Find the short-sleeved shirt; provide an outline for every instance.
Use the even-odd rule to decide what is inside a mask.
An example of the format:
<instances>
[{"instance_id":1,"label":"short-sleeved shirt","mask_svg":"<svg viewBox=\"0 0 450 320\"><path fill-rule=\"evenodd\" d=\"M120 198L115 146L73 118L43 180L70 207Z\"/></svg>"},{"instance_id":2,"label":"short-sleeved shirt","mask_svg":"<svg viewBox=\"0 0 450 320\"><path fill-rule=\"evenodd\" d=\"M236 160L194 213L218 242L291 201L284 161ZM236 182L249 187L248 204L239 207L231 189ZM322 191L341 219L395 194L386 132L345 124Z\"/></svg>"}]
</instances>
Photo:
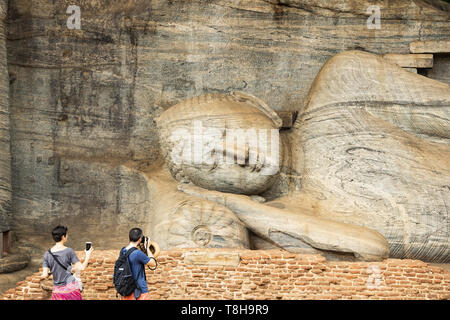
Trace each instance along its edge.
<instances>
[{"instance_id":1,"label":"short-sleeved shirt","mask_svg":"<svg viewBox=\"0 0 450 320\"><path fill-rule=\"evenodd\" d=\"M145 265L151 260L148 256L140 250L135 250L128 257L133 277L137 281L138 287L134 293L136 300L140 295L142 293L147 293L148 289L147 282L145 276ZM122 248L121 254L126 254L127 250L126 248Z\"/></svg>"},{"instance_id":2,"label":"short-sleeved shirt","mask_svg":"<svg viewBox=\"0 0 450 320\"><path fill-rule=\"evenodd\" d=\"M43 260L43 268L49 268L53 276L54 285L65 285L74 281L75 279L71 272L71 265L79 261L73 249L69 248L64 249L56 252L51 252L54 254L63 266L68 267L68 270L63 269L54 259L51 254L47 251L45 252Z\"/></svg>"}]
</instances>

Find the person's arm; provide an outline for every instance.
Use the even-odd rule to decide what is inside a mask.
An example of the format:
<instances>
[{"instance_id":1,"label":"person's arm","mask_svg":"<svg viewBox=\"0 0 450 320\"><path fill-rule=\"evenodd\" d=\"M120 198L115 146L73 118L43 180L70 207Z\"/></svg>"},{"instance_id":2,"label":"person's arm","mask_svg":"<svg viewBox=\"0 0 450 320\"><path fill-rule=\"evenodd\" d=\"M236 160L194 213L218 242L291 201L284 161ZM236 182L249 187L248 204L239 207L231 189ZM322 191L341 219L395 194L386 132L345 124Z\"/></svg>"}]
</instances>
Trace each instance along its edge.
<instances>
[{"instance_id":1,"label":"person's arm","mask_svg":"<svg viewBox=\"0 0 450 320\"><path fill-rule=\"evenodd\" d=\"M48 278L50 272L50 268L49 267L46 259L47 255L45 254L44 253L43 262L43 270L41 275L41 279L45 279Z\"/></svg>"},{"instance_id":2,"label":"person's arm","mask_svg":"<svg viewBox=\"0 0 450 320\"><path fill-rule=\"evenodd\" d=\"M146 265L152 267L150 268L155 268L157 266L156 262L154 258L155 258L151 252L149 252L149 254L148 258L150 258L150 259Z\"/></svg>"},{"instance_id":3,"label":"person's arm","mask_svg":"<svg viewBox=\"0 0 450 320\"><path fill-rule=\"evenodd\" d=\"M83 262L77 261L73 266L72 271L75 272L79 272L85 270L89 262L90 257L94 249L91 247L87 252L85 249L85 258Z\"/></svg>"},{"instance_id":4,"label":"person's arm","mask_svg":"<svg viewBox=\"0 0 450 320\"><path fill-rule=\"evenodd\" d=\"M149 266L153 268L157 266L154 258L153 255L149 249L148 251L148 255L143 252L139 250L138 253L138 261L145 266Z\"/></svg>"},{"instance_id":5,"label":"person's arm","mask_svg":"<svg viewBox=\"0 0 450 320\"><path fill-rule=\"evenodd\" d=\"M43 267L43 271L41 275L41 279L45 279L48 278L50 270L48 267Z\"/></svg>"}]
</instances>

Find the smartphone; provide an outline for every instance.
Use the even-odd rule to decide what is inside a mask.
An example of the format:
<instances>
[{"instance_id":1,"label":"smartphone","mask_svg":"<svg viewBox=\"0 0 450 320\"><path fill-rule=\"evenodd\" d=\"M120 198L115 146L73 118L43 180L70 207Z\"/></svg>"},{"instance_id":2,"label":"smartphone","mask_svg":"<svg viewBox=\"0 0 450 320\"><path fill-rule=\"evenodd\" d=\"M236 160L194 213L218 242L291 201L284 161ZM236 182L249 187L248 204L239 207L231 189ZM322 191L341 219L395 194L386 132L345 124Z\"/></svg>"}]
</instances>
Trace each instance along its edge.
<instances>
[{"instance_id":1,"label":"smartphone","mask_svg":"<svg viewBox=\"0 0 450 320\"><path fill-rule=\"evenodd\" d=\"M86 242L86 251L87 251L91 248L92 244L91 242Z\"/></svg>"}]
</instances>

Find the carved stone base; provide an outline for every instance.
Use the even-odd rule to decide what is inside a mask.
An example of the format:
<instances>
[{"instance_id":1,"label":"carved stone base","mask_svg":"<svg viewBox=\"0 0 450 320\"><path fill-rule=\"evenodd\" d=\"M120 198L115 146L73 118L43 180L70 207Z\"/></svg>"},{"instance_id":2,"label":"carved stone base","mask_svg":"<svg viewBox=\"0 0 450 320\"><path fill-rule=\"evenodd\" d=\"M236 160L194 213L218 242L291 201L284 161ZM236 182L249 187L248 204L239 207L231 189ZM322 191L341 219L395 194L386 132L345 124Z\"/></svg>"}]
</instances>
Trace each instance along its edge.
<instances>
[{"instance_id":1,"label":"carved stone base","mask_svg":"<svg viewBox=\"0 0 450 320\"><path fill-rule=\"evenodd\" d=\"M0 259L0 274L5 273L9 273L23 269L29 264L30 260L30 256L26 253L11 253L7 255Z\"/></svg>"}]
</instances>

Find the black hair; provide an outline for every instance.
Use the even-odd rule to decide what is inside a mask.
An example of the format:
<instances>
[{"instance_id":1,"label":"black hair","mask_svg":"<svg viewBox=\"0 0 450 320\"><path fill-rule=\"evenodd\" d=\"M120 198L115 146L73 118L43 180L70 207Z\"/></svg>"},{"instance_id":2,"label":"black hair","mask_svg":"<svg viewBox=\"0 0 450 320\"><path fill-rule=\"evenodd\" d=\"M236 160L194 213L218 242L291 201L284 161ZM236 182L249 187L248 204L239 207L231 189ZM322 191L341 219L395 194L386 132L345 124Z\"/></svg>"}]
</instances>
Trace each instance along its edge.
<instances>
[{"instance_id":1,"label":"black hair","mask_svg":"<svg viewBox=\"0 0 450 320\"><path fill-rule=\"evenodd\" d=\"M52 232L52 236L54 241L56 242L60 242L62 239L62 237L67 235L68 228L64 226L59 225L53 229Z\"/></svg>"},{"instance_id":2,"label":"black hair","mask_svg":"<svg viewBox=\"0 0 450 320\"><path fill-rule=\"evenodd\" d=\"M130 230L129 235L129 240L132 242L137 242L143 235L143 233L141 229L139 228L134 228Z\"/></svg>"}]
</instances>

